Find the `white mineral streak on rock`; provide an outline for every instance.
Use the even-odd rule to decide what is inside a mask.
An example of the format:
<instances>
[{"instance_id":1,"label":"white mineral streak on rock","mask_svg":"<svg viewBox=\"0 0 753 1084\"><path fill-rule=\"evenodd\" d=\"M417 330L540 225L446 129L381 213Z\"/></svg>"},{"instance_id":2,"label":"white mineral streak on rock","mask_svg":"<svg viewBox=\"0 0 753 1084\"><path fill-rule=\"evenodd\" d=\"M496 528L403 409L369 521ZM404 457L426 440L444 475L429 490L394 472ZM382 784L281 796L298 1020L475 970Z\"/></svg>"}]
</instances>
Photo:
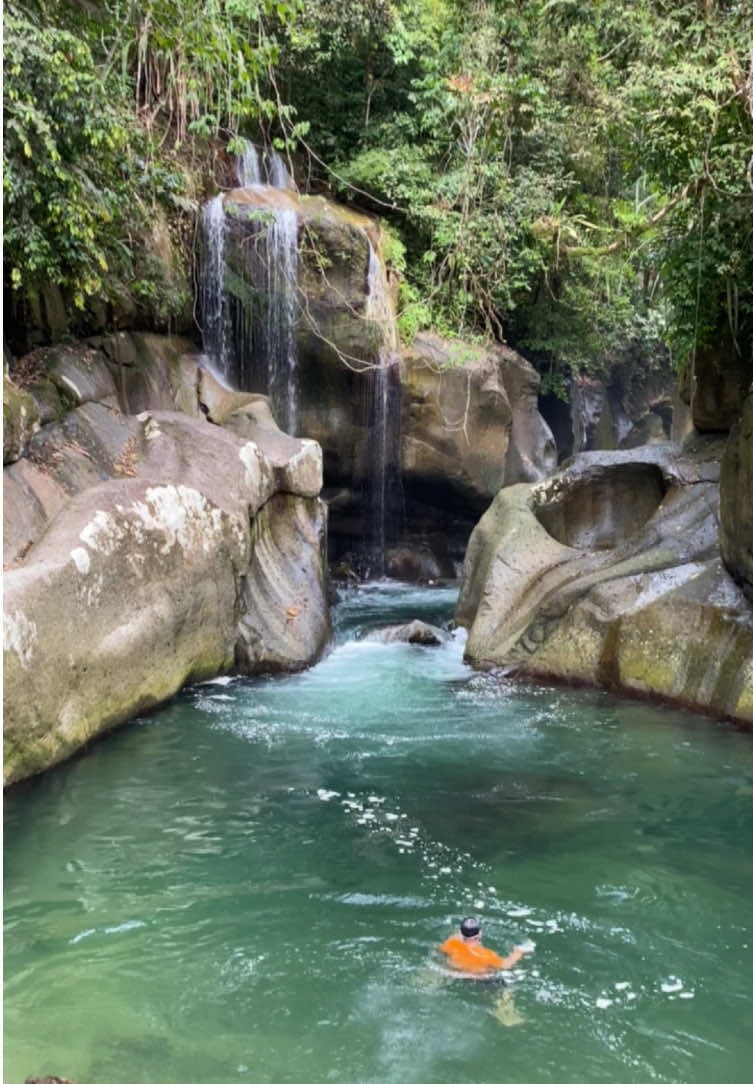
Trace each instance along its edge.
<instances>
[{"instance_id":1,"label":"white mineral streak on rock","mask_svg":"<svg viewBox=\"0 0 753 1084\"><path fill-rule=\"evenodd\" d=\"M4 614L3 624L4 634L4 650L15 652L23 669L28 669L32 663L34 651L38 639L36 623L27 619L24 613L19 610L12 614Z\"/></svg>"},{"instance_id":2,"label":"white mineral streak on rock","mask_svg":"<svg viewBox=\"0 0 753 1084\"><path fill-rule=\"evenodd\" d=\"M199 542L205 552L210 552L215 536L221 528L221 514L216 509L217 515L211 514L206 499L197 491L181 484L147 488L144 501L133 502L132 508L147 530L163 533L166 539L159 552L167 555L176 543L185 549Z\"/></svg>"},{"instance_id":3,"label":"white mineral streak on rock","mask_svg":"<svg viewBox=\"0 0 753 1084\"><path fill-rule=\"evenodd\" d=\"M83 397L83 393L69 376L60 374L59 379L72 393L76 400L81 400Z\"/></svg>"},{"instance_id":4,"label":"white mineral streak on rock","mask_svg":"<svg viewBox=\"0 0 753 1084\"><path fill-rule=\"evenodd\" d=\"M123 532L114 518L102 510L98 510L88 525L80 532L79 537L91 550L98 551L105 555L111 555L116 549L123 537Z\"/></svg>"},{"instance_id":5,"label":"white mineral streak on rock","mask_svg":"<svg viewBox=\"0 0 753 1084\"><path fill-rule=\"evenodd\" d=\"M150 415L149 415L146 420L144 428L144 433L146 441L151 441L162 436L162 431L157 421Z\"/></svg>"},{"instance_id":6,"label":"white mineral streak on rock","mask_svg":"<svg viewBox=\"0 0 753 1084\"><path fill-rule=\"evenodd\" d=\"M245 468L245 485L256 494L260 493L262 473L262 456L258 447L255 442L249 441L239 449L239 456Z\"/></svg>"},{"instance_id":7,"label":"white mineral streak on rock","mask_svg":"<svg viewBox=\"0 0 753 1084\"><path fill-rule=\"evenodd\" d=\"M90 560L88 552L82 547L78 547L72 550L70 555L79 572L83 575L89 572L90 566Z\"/></svg>"}]
</instances>

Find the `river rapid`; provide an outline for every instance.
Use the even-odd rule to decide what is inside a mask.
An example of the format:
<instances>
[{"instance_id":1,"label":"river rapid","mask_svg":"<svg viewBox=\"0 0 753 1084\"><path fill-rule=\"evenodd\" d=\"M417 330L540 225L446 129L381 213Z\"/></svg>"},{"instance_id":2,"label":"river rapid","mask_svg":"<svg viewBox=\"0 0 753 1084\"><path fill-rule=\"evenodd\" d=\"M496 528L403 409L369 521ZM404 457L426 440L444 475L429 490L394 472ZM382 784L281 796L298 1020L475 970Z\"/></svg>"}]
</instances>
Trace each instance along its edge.
<instances>
[{"instance_id":1,"label":"river rapid","mask_svg":"<svg viewBox=\"0 0 753 1084\"><path fill-rule=\"evenodd\" d=\"M78 758L6 793L4 841L5 1082L20 1084L28 1074L57 1073L82 1084L162 1084L301 1081L537 1084L541 1082L732 1084L749 1080L753 1015L753 738L698 716L625 701L598 692L518 685L498 675L475 674L462 663L463 634L436 648L359 640L372 626L419 617L441 623L451 616L456 591L378 584L350 592L336 608L336 639L324 660L304 674L255 680L223 679L187 690L167 707L111 734ZM485 943L504 954L525 937L536 943L505 989L449 976L434 950L466 913L482 917Z\"/></svg>"}]
</instances>

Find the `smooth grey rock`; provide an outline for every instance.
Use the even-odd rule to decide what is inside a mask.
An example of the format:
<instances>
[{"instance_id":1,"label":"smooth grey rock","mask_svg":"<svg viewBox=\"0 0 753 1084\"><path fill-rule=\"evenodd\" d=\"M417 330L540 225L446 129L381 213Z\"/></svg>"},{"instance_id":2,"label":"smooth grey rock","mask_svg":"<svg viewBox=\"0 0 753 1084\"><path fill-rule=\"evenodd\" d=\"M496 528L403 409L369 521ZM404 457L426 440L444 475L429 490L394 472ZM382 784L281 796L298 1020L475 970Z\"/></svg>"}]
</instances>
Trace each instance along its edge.
<instances>
[{"instance_id":1,"label":"smooth grey rock","mask_svg":"<svg viewBox=\"0 0 753 1084\"><path fill-rule=\"evenodd\" d=\"M72 346L58 346L51 349L46 360L49 377L62 394L76 405L81 405L88 402L105 401L117 403L116 388L105 357L99 350L87 343L83 343Z\"/></svg>"},{"instance_id":2,"label":"smooth grey rock","mask_svg":"<svg viewBox=\"0 0 753 1084\"><path fill-rule=\"evenodd\" d=\"M235 664L243 673L301 670L323 651L331 633L326 586L326 506L318 499L302 499L286 493L277 493L269 500L257 515L252 528L252 557L242 585L241 610L235 652Z\"/></svg>"},{"instance_id":3,"label":"smooth grey rock","mask_svg":"<svg viewBox=\"0 0 753 1084\"><path fill-rule=\"evenodd\" d=\"M364 634L363 639L371 642L390 643L395 643L399 642L429 646L437 646L448 642L451 638L449 634L440 628L417 619L408 623L383 627L378 629L371 630Z\"/></svg>"},{"instance_id":4,"label":"smooth grey rock","mask_svg":"<svg viewBox=\"0 0 753 1084\"><path fill-rule=\"evenodd\" d=\"M98 733L170 697L182 684L231 669L300 669L320 654L329 631L323 550L327 510L311 495L311 471L267 458L256 443L205 420L165 411L148 411L134 417L90 402L39 433L31 458L5 471L6 512L19 522L9 536L13 566L5 575L5 687L4 746L6 783L21 779L65 758ZM251 663L244 636L252 625L261 644ZM284 475L291 486L300 478L303 492L278 493L278 479Z\"/></svg>"},{"instance_id":5,"label":"smooth grey rock","mask_svg":"<svg viewBox=\"0 0 753 1084\"><path fill-rule=\"evenodd\" d=\"M116 387L119 406L126 413L137 414L147 410L178 410L190 416L199 416L198 386L200 354L188 339L138 332L123 331L93 341L100 346L108 361L108 367Z\"/></svg>"},{"instance_id":6,"label":"smooth grey rock","mask_svg":"<svg viewBox=\"0 0 753 1084\"><path fill-rule=\"evenodd\" d=\"M475 529L469 543L455 621L470 628L465 656L477 667L503 666L525 673L602 685L623 692L654 695L738 719L753 720L753 610L722 566L717 550L718 491L713 464L698 444L695 454L666 445L654 445L630 451L581 454L571 465L544 482L502 489Z\"/></svg>"}]
</instances>

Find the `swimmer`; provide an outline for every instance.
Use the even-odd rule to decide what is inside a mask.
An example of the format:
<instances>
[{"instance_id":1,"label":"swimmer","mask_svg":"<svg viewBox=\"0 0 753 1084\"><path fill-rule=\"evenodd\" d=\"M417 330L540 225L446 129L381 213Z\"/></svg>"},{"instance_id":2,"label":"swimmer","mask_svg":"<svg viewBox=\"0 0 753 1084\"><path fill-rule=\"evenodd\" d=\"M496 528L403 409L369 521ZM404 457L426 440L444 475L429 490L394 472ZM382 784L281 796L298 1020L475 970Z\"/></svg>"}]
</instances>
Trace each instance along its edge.
<instances>
[{"instance_id":1,"label":"swimmer","mask_svg":"<svg viewBox=\"0 0 753 1084\"><path fill-rule=\"evenodd\" d=\"M452 968L467 977L481 980L490 978L500 971L512 969L524 955L534 949L534 943L529 941L520 946L515 946L509 956L501 957L496 953L481 944L481 928L478 920L472 917L465 917L460 925L460 935L452 934L438 949L448 957ZM516 1010L510 990L505 990L495 1001L491 1014L504 1026L509 1027L523 1024L523 1019Z\"/></svg>"},{"instance_id":2,"label":"swimmer","mask_svg":"<svg viewBox=\"0 0 753 1084\"><path fill-rule=\"evenodd\" d=\"M529 944L522 946L515 946L509 956L503 958L481 944L481 928L478 920L472 917L465 917L460 924L460 935L453 934L439 947L440 951L447 955L451 967L468 975L480 978L488 977L498 970L510 970L533 947Z\"/></svg>"}]
</instances>

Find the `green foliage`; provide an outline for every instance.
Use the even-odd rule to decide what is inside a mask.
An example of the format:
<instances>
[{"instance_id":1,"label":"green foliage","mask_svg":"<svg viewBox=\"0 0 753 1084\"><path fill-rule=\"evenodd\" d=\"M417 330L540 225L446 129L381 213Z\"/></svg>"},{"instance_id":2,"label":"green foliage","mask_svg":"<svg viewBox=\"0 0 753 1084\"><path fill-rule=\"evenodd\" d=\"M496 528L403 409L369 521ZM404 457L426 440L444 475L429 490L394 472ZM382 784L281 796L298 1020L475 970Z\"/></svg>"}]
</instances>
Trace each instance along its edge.
<instances>
[{"instance_id":1,"label":"green foliage","mask_svg":"<svg viewBox=\"0 0 753 1084\"><path fill-rule=\"evenodd\" d=\"M175 163L198 154L203 168L240 148L239 132L308 159L310 183L378 213L388 228L385 257L400 278L400 328L407 340L429 325L449 334L488 334L525 350L557 390L571 369L602 370L626 357L651 360L671 350L678 363L723 336L742 357L750 357L753 341L753 54L750 6L735 0L600 0L592 5L569 0L370 0L205 0L107 0L95 6L69 0L31 0L5 5L5 171L6 281L19 295L31 296L52 281L79 304L115 296L124 285L161 319L179 309L186 297L151 249L150 226L166 216L174 235L187 232L185 174Z\"/></svg>"},{"instance_id":2,"label":"green foliage","mask_svg":"<svg viewBox=\"0 0 753 1084\"><path fill-rule=\"evenodd\" d=\"M5 134L4 153L5 282L18 298L34 299L48 284L58 285L75 309L83 310L93 301L119 301L128 294L148 317L162 324L186 307L186 275L171 268L171 258L155 252L154 226L170 225L174 249L191 234L185 217L196 205L185 197L186 175L174 152L187 140L194 145L220 133L236 133L241 125L276 113L277 107L259 88L260 75L270 93L267 73L278 52L274 32L296 8L296 1L210 0L200 5L184 0L109 0L98 6L55 0L32 0L29 6L10 2L5 8L4 91Z\"/></svg>"},{"instance_id":3,"label":"green foliage","mask_svg":"<svg viewBox=\"0 0 753 1084\"><path fill-rule=\"evenodd\" d=\"M408 337L428 322L464 333L484 331L524 348L558 386L570 368L604 369L626 356L663 357L669 344L679 362L727 328L740 353L751 351L753 94L750 10L733 0L624 3L613 0L587 5L570 0L525 0L503 5L487 0L406 0L348 5L349 16L338 22L335 4L318 0L294 21L278 67L288 101L310 124L310 146L334 167L331 180L341 198L362 202L368 192L374 209L398 224L406 246L405 281L402 286L401 327Z\"/></svg>"},{"instance_id":4,"label":"green foliage","mask_svg":"<svg viewBox=\"0 0 753 1084\"><path fill-rule=\"evenodd\" d=\"M48 281L72 286L76 306L83 308L85 297L100 293L111 250L106 238L119 226L119 197L124 193L119 165L127 153L129 136L122 111L111 102L99 81L89 47L69 32L48 27L40 29L24 17L7 10L5 18L4 82L5 104L4 181L5 222L5 254L13 287L29 293Z\"/></svg>"}]
</instances>

